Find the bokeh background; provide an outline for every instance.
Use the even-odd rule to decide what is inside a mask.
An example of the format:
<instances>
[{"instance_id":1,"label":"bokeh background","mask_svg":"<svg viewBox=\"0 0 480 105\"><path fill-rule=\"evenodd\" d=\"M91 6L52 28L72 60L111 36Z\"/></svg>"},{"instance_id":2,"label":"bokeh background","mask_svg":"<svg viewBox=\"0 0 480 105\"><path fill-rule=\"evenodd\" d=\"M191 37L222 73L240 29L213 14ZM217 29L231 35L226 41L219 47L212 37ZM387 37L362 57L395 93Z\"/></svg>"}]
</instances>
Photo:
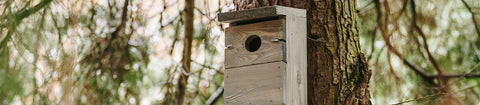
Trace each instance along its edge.
<instances>
[{"instance_id":1,"label":"bokeh background","mask_svg":"<svg viewBox=\"0 0 480 105\"><path fill-rule=\"evenodd\" d=\"M155 104L170 105L177 99L184 99L184 104L202 105L207 104L223 104L223 94L224 30L229 24L219 23L216 19L217 13L234 11L233 0L194 0L193 3L186 0L0 0L0 104L27 105L64 104L68 105L123 104L139 104L146 105ZM437 87L429 85L415 69L434 75L439 69L445 74L480 74L480 36L479 27L480 1L474 0L357 0L357 12L359 16L359 26L361 47L373 72L369 87L373 104L435 104L443 93L436 92ZM467 105L480 104L480 77L464 75L449 79L446 85L455 99ZM190 69L187 73L183 68L185 31L193 32L192 46L186 46L192 49ZM185 30L186 7L188 3L194 4L193 19L193 30ZM179 79L181 74L188 75L184 96L180 98L174 95L181 91ZM390 43L398 53L388 49L386 42ZM405 61L410 62L413 66L405 65Z\"/></svg>"}]
</instances>

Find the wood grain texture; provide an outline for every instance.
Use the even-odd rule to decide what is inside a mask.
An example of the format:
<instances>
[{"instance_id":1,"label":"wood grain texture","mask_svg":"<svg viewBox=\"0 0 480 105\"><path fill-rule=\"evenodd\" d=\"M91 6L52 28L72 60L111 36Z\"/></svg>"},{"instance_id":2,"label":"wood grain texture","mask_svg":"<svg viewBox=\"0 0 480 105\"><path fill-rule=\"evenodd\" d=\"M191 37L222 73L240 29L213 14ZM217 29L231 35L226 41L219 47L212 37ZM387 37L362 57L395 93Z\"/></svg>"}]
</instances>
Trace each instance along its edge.
<instances>
[{"instance_id":1,"label":"wood grain texture","mask_svg":"<svg viewBox=\"0 0 480 105\"><path fill-rule=\"evenodd\" d=\"M272 17L279 16L276 11L277 9L276 7L272 6L271 7L267 7L251 9L242 11L236 11L224 13L219 14L218 17L218 21L228 23L236 22L241 21L255 20L255 19Z\"/></svg>"},{"instance_id":2,"label":"wood grain texture","mask_svg":"<svg viewBox=\"0 0 480 105\"><path fill-rule=\"evenodd\" d=\"M275 103L265 103L262 101L258 102L249 98L244 97L248 97L247 93L256 94L262 94L261 97L254 96L257 98L264 98L280 100L280 104L295 105L307 105L307 94L307 35L306 10L279 6L272 6L257 9L253 9L219 14L219 20L225 22L233 23L236 26L232 26L226 30L226 45L232 45L225 52L225 65L227 69L225 73L227 76L225 79L225 96L226 104L277 104ZM238 73L248 72L254 67L271 68L273 67L262 63L276 62L279 61L284 61L285 70L279 84L272 84L272 82L265 82L265 84L258 84L254 86L263 86L265 87L281 85L282 88L281 95L267 94L269 96L264 96L268 90L258 91L253 92L247 88L229 89L227 88L243 87L239 85L228 84L234 81L230 79L255 82L252 78L258 78L269 79L262 77L256 77L261 76L271 77L273 75L277 75L272 73L264 74L259 72L255 72L259 74L249 74L255 76L236 76L233 79L231 76ZM249 35L259 35L262 39L262 44L259 50L255 52L248 52L244 47L244 43ZM276 43L269 41L272 39L278 39L285 39L285 42ZM266 19L279 19L265 22L252 21L256 19L262 21ZM238 69L236 73L229 73L229 71L234 69ZM276 12L274 13L265 13L267 12ZM241 99L240 103L236 102ZM276 18L268 18L270 17L278 17ZM248 99L248 103L244 101ZM250 23L245 25L240 24Z\"/></svg>"},{"instance_id":3,"label":"wood grain texture","mask_svg":"<svg viewBox=\"0 0 480 105\"><path fill-rule=\"evenodd\" d=\"M285 42L272 42L271 39L283 39L283 20L271 20L273 21L268 21L256 23L237 26L230 27L226 29L225 41L226 45L233 45L225 50L225 64L226 68L229 68L243 66L261 63L265 63L278 61L282 61L284 55L283 51ZM257 51L251 52L246 50L245 46L245 42L250 35L258 35L261 39L261 43L260 47Z\"/></svg>"},{"instance_id":4,"label":"wood grain texture","mask_svg":"<svg viewBox=\"0 0 480 105\"><path fill-rule=\"evenodd\" d=\"M284 92L285 95L284 100L285 104L290 105L307 105L308 98L307 97L307 40L307 35L306 10L278 6L277 12L281 14L285 14L286 26L285 30L286 48L286 61L287 61L285 77L284 76L285 81Z\"/></svg>"},{"instance_id":5,"label":"wood grain texture","mask_svg":"<svg viewBox=\"0 0 480 105\"><path fill-rule=\"evenodd\" d=\"M225 104L230 105L283 105L283 77L285 69L285 63L281 61L277 62L262 64L243 67L234 68L225 70L225 92L224 94Z\"/></svg>"},{"instance_id":6,"label":"wood grain texture","mask_svg":"<svg viewBox=\"0 0 480 105\"><path fill-rule=\"evenodd\" d=\"M266 6L268 7L264 7L251 9L237 11L222 13L221 12L218 16L218 21L226 23L234 23L244 21L256 20L258 19L274 17L285 16L288 14L288 15L301 16L305 17L307 15L302 15L302 13L307 13L305 12L301 12L306 10L300 9L287 7L281 6ZM301 13L295 13L296 12L300 12ZM294 13L290 13L290 12L294 12Z\"/></svg>"}]
</instances>

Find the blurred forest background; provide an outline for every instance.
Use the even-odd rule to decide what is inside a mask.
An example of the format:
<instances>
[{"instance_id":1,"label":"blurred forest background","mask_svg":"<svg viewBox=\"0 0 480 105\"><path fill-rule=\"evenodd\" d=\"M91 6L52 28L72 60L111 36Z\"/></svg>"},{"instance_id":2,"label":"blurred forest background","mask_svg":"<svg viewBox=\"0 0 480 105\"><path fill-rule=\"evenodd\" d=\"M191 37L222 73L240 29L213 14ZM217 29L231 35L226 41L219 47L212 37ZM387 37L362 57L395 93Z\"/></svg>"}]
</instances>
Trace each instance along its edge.
<instances>
[{"instance_id":1,"label":"blurred forest background","mask_svg":"<svg viewBox=\"0 0 480 105\"><path fill-rule=\"evenodd\" d=\"M80 104L106 104L185 104L223 104L222 94L223 90L224 30L227 25L216 21L217 14L234 10L233 0L0 0L0 104L26 105L63 104L71 105ZM476 0L357 0L357 11L360 17L359 22L361 48L368 59L368 63L373 72L370 84L370 90L373 104L434 104L441 100L440 96L447 94L453 99L467 105L480 104L480 34L480 1ZM438 93L439 88L446 91Z\"/></svg>"}]
</instances>

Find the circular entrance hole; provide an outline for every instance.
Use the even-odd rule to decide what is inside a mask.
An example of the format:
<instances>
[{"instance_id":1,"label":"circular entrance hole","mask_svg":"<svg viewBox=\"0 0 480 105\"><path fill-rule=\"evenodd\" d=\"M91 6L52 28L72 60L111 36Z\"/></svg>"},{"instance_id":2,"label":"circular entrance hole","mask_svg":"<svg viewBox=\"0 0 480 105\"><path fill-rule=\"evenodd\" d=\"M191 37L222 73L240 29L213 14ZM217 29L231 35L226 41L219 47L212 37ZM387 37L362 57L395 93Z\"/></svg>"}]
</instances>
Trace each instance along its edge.
<instances>
[{"instance_id":1,"label":"circular entrance hole","mask_svg":"<svg viewBox=\"0 0 480 105\"><path fill-rule=\"evenodd\" d=\"M248 51L252 52L256 51L260 48L261 44L261 40L259 36L257 35L252 35L248 37L245 43L245 47Z\"/></svg>"}]
</instances>

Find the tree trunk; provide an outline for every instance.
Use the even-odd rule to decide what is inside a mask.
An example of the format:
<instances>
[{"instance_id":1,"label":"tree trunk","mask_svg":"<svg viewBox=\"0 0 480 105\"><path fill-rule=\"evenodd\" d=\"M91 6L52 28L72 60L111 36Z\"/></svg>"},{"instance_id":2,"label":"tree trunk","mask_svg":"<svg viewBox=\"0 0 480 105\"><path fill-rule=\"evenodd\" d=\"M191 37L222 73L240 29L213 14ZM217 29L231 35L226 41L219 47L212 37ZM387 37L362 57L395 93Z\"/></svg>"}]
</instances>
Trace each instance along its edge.
<instances>
[{"instance_id":1,"label":"tree trunk","mask_svg":"<svg viewBox=\"0 0 480 105\"><path fill-rule=\"evenodd\" d=\"M309 104L318 105L334 105L371 104L368 88L369 79L371 75L364 57L359 45L359 36L357 24L356 4L355 0L274 0L233 0L237 10L241 10L266 6L279 5L303 9L307 9L308 37L307 47L308 51L308 100Z\"/></svg>"}]
</instances>

